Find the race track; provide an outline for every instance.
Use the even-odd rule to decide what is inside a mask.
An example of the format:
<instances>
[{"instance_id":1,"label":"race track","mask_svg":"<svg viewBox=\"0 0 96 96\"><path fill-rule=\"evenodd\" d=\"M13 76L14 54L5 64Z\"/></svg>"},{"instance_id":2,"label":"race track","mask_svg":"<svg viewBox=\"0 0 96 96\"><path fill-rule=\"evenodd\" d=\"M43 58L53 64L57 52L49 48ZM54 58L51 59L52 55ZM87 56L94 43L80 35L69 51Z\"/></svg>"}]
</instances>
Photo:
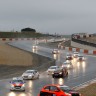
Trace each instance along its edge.
<instances>
[{"instance_id":1,"label":"race track","mask_svg":"<svg viewBox=\"0 0 96 96\"><path fill-rule=\"evenodd\" d=\"M53 79L52 76L47 75L47 74L48 73L44 72L40 74L40 78L36 80L27 80L26 83L26 91L24 92L10 92L10 87L9 83L10 79L5 80L1 80L0 83L0 96L37 96L37 95L42 87L47 84L59 84L61 83L67 85L71 87L74 87L88 81L93 79L96 78L96 59L95 61L96 57L95 56L85 55L84 56L86 57L86 61L81 63L77 63L77 61L75 60L72 61L72 63L74 67L73 69L69 70L69 74L68 77L62 79L62 78ZM61 63L65 61L65 57L67 52L63 50L60 50L60 54L58 55L53 55L52 52L53 49L49 48L47 48L39 46L39 49L36 51L32 50L32 42L24 42L20 41L22 42L17 42L9 43L16 47L32 52L48 57L56 59L56 64L58 65L63 64Z\"/></svg>"}]
</instances>

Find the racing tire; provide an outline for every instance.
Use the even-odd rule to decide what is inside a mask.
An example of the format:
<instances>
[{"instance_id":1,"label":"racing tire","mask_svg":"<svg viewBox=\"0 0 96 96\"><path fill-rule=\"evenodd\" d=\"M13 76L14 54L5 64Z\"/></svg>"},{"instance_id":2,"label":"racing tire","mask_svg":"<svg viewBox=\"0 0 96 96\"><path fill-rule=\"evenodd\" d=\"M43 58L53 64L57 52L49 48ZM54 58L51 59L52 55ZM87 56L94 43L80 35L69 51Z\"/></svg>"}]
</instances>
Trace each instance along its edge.
<instances>
[{"instance_id":1,"label":"racing tire","mask_svg":"<svg viewBox=\"0 0 96 96\"><path fill-rule=\"evenodd\" d=\"M13 91L11 88L10 91Z\"/></svg>"},{"instance_id":2,"label":"racing tire","mask_svg":"<svg viewBox=\"0 0 96 96\"><path fill-rule=\"evenodd\" d=\"M39 74L37 78L38 80L39 78Z\"/></svg>"},{"instance_id":3,"label":"racing tire","mask_svg":"<svg viewBox=\"0 0 96 96\"><path fill-rule=\"evenodd\" d=\"M25 88L24 90L21 91L25 92Z\"/></svg>"},{"instance_id":4,"label":"racing tire","mask_svg":"<svg viewBox=\"0 0 96 96\"><path fill-rule=\"evenodd\" d=\"M66 76L68 76L68 72L67 71Z\"/></svg>"},{"instance_id":5,"label":"racing tire","mask_svg":"<svg viewBox=\"0 0 96 96\"><path fill-rule=\"evenodd\" d=\"M54 78L56 77L52 75L53 79Z\"/></svg>"}]
</instances>

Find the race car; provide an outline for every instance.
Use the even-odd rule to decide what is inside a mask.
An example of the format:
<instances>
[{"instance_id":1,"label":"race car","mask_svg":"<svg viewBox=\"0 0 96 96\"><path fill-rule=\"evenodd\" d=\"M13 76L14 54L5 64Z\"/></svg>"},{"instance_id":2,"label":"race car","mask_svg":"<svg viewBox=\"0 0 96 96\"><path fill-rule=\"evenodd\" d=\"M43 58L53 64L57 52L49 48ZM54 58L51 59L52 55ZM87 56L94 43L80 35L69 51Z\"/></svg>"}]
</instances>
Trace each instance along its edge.
<instances>
[{"instance_id":1,"label":"race car","mask_svg":"<svg viewBox=\"0 0 96 96\"><path fill-rule=\"evenodd\" d=\"M85 61L85 57L81 55L79 55L77 59L78 63L79 62Z\"/></svg>"},{"instance_id":2,"label":"race car","mask_svg":"<svg viewBox=\"0 0 96 96\"><path fill-rule=\"evenodd\" d=\"M58 49L53 49L52 53L55 54L59 54L60 53Z\"/></svg>"},{"instance_id":3,"label":"race car","mask_svg":"<svg viewBox=\"0 0 96 96\"><path fill-rule=\"evenodd\" d=\"M71 53L67 53L66 58L66 60L73 60L73 57Z\"/></svg>"},{"instance_id":4,"label":"race car","mask_svg":"<svg viewBox=\"0 0 96 96\"><path fill-rule=\"evenodd\" d=\"M64 78L64 77L68 76L68 72L66 68L61 68L63 69L59 70L58 69L53 72L52 75L53 78L58 77Z\"/></svg>"},{"instance_id":5,"label":"race car","mask_svg":"<svg viewBox=\"0 0 96 96\"><path fill-rule=\"evenodd\" d=\"M36 70L28 70L26 71L22 74L22 78L25 79L35 79L39 78L39 72Z\"/></svg>"},{"instance_id":6,"label":"race car","mask_svg":"<svg viewBox=\"0 0 96 96\"><path fill-rule=\"evenodd\" d=\"M78 52L74 52L73 55L74 58L78 58L79 54Z\"/></svg>"},{"instance_id":7,"label":"race car","mask_svg":"<svg viewBox=\"0 0 96 96\"><path fill-rule=\"evenodd\" d=\"M21 91L25 91L25 82L22 78L16 77L14 78L10 81L10 91L15 91L16 90Z\"/></svg>"},{"instance_id":8,"label":"race car","mask_svg":"<svg viewBox=\"0 0 96 96\"><path fill-rule=\"evenodd\" d=\"M60 71L60 67L58 66L50 66L47 71L47 73L48 75L53 73L56 69L59 69Z\"/></svg>"},{"instance_id":9,"label":"race car","mask_svg":"<svg viewBox=\"0 0 96 96\"><path fill-rule=\"evenodd\" d=\"M58 85L52 84L48 84L50 85L47 85L43 87L38 95L39 96L80 96L82 95L78 92L72 89L65 85L60 85L56 84Z\"/></svg>"},{"instance_id":10,"label":"race car","mask_svg":"<svg viewBox=\"0 0 96 96\"><path fill-rule=\"evenodd\" d=\"M71 62L70 61L66 61L62 64L62 68L67 67L65 68L69 69L73 68L73 66Z\"/></svg>"},{"instance_id":11,"label":"race car","mask_svg":"<svg viewBox=\"0 0 96 96\"><path fill-rule=\"evenodd\" d=\"M38 46L37 45L33 45L32 48L33 50L37 50L38 48Z\"/></svg>"}]
</instances>

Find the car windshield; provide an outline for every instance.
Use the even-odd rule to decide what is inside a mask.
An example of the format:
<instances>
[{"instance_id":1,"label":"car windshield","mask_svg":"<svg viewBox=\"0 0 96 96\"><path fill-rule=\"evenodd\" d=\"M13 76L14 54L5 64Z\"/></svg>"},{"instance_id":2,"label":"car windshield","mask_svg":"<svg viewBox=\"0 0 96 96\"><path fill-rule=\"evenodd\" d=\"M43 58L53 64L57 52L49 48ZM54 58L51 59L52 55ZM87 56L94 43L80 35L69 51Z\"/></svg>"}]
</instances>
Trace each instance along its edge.
<instances>
[{"instance_id":1,"label":"car windshield","mask_svg":"<svg viewBox=\"0 0 96 96\"><path fill-rule=\"evenodd\" d=\"M23 81L21 80L13 80L12 83L23 83Z\"/></svg>"},{"instance_id":2,"label":"car windshield","mask_svg":"<svg viewBox=\"0 0 96 96\"><path fill-rule=\"evenodd\" d=\"M54 49L54 51L59 51L56 49Z\"/></svg>"},{"instance_id":3,"label":"car windshield","mask_svg":"<svg viewBox=\"0 0 96 96\"><path fill-rule=\"evenodd\" d=\"M62 63L65 65L69 64L71 63L66 62Z\"/></svg>"},{"instance_id":4,"label":"car windshield","mask_svg":"<svg viewBox=\"0 0 96 96\"><path fill-rule=\"evenodd\" d=\"M27 71L24 73L34 73L34 71Z\"/></svg>"},{"instance_id":5,"label":"car windshield","mask_svg":"<svg viewBox=\"0 0 96 96\"><path fill-rule=\"evenodd\" d=\"M71 89L67 86L59 86L59 87L62 91L67 92L72 91L72 89Z\"/></svg>"},{"instance_id":6,"label":"car windshield","mask_svg":"<svg viewBox=\"0 0 96 96\"><path fill-rule=\"evenodd\" d=\"M79 56L79 58L83 58L83 56Z\"/></svg>"},{"instance_id":7,"label":"car windshield","mask_svg":"<svg viewBox=\"0 0 96 96\"><path fill-rule=\"evenodd\" d=\"M67 56L73 56L71 54L67 54Z\"/></svg>"},{"instance_id":8,"label":"car windshield","mask_svg":"<svg viewBox=\"0 0 96 96\"><path fill-rule=\"evenodd\" d=\"M79 54L77 52L75 53L74 51L74 54Z\"/></svg>"},{"instance_id":9,"label":"car windshield","mask_svg":"<svg viewBox=\"0 0 96 96\"><path fill-rule=\"evenodd\" d=\"M54 66L50 67L50 69L54 69L59 68L57 66Z\"/></svg>"}]
</instances>

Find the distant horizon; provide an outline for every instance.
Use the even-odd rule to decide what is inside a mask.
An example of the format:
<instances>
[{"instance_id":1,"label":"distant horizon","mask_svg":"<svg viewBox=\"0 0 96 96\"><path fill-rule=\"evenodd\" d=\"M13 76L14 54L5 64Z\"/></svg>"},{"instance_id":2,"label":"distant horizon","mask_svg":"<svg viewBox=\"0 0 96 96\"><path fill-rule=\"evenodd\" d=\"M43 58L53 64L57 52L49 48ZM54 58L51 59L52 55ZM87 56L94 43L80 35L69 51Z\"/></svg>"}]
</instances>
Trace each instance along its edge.
<instances>
[{"instance_id":1,"label":"distant horizon","mask_svg":"<svg viewBox=\"0 0 96 96\"><path fill-rule=\"evenodd\" d=\"M83 33L81 32L88 33L95 33L96 31L96 0L6 0L1 0L0 5L0 30L3 31L10 31L14 30L15 31L19 31L23 28L24 28L28 27L33 28L37 30L37 32L48 33L56 34L54 33L61 34L67 34L65 35L76 33Z\"/></svg>"},{"instance_id":2,"label":"distant horizon","mask_svg":"<svg viewBox=\"0 0 96 96\"><path fill-rule=\"evenodd\" d=\"M48 32L50 33L46 32L35 31L39 33L45 34L56 35L54 34L61 35L71 35L76 33L69 34L65 34L53 33ZM14 32L12 33L18 32L22 32L20 31L11 31L13 30L9 31L5 30L7 31L1 31L0 29L0 32ZM92 34L96 34L94 33L82 32L75 32L77 33L81 33Z\"/></svg>"}]
</instances>

